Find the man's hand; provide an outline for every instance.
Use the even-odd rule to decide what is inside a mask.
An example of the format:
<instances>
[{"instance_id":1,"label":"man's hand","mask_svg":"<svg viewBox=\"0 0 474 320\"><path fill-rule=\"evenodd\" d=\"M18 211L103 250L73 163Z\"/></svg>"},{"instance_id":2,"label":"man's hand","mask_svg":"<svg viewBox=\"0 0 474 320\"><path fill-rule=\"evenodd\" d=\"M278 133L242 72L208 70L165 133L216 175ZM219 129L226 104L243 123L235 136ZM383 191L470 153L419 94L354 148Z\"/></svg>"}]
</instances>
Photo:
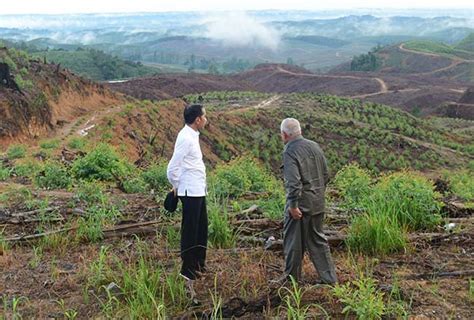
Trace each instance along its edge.
<instances>
[{"instance_id":1,"label":"man's hand","mask_svg":"<svg viewBox=\"0 0 474 320\"><path fill-rule=\"evenodd\" d=\"M289 208L289 210L290 214L293 219L298 220L302 219L303 214L302 213L299 208Z\"/></svg>"}]
</instances>

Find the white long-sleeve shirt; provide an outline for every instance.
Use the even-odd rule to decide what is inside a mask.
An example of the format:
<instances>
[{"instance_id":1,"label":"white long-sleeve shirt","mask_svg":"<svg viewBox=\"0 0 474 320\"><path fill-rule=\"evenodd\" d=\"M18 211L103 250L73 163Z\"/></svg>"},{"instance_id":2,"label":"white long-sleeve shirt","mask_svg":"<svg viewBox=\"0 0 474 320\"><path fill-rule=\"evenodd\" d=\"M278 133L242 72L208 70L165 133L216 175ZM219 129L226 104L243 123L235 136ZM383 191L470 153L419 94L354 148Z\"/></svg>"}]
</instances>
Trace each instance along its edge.
<instances>
[{"instance_id":1,"label":"white long-sleeve shirt","mask_svg":"<svg viewBox=\"0 0 474 320\"><path fill-rule=\"evenodd\" d=\"M201 197L206 195L206 171L199 142L199 132L186 125L178 134L174 149L173 155L167 167L167 176L169 181L177 191L178 196L182 196Z\"/></svg>"}]
</instances>

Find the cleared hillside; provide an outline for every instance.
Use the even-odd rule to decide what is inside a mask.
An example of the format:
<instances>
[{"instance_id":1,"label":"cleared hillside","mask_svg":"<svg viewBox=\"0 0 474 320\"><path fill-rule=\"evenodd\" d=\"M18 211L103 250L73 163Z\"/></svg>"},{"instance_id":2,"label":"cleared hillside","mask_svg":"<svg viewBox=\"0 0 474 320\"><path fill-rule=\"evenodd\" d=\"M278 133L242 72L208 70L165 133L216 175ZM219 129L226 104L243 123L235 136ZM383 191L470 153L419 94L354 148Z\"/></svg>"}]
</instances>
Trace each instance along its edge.
<instances>
[{"instance_id":1,"label":"cleared hillside","mask_svg":"<svg viewBox=\"0 0 474 320\"><path fill-rule=\"evenodd\" d=\"M3 47L0 51L0 74L2 78L0 84L0 145L6 145L12 141L27 140L48 135L56 129L65 125L85 113L90 111L121 103L126 100L118 94L109 90L104 86L76 76L64 69L60 65L50 64L45 64L37 60L33 60L24 52Z\"/></svg>"},{"instance_id":2,"label":"cleared hillside","mask_svg":"<svg viewBox=\"0 0 474 320\"><path fill-rule=\"evenodd\" d=\"M267 163L278 173L282 146L278 130L281 119L288 117L295 117L301 120L305 135L318 141L325 150L332 168L336 170L349 162L356 161L363 166L376 171L394 170L408 167L424 170L463 166L474 159L474 148L472 136L463 134L454 134L445 129L434 129L430 122L416 118L409 114L381 105L370 103L363 104L359 101L332 96L303 93L283 94L274 95L248 92L213 92L205 94L186 96L187 101L204 103L208 111L209 125L202 135L202 148L208 162L213 165L245 153L249 153ZM184 105L179 99L155 103L145 102L137 104L129 104L124 110L120 110L94 122L95 126L89 132L87 139L94 141L108 141L124 148L133 160L168 157L172 154L174 137L182 126L182 112Z\"/></svg>"}]
</instances>

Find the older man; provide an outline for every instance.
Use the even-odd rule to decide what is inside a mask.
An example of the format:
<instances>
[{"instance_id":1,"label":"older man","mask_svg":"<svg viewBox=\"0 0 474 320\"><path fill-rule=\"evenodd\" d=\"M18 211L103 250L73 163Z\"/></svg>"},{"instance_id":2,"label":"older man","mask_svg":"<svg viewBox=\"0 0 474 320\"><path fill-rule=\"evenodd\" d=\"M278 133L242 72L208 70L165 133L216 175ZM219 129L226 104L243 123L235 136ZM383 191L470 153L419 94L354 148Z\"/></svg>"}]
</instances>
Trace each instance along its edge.
<instances>
[{"instance_id":1,"label":"older man","mask_svg":"<svg viewBox=\"0 0 474 320\"><path fill-rule=\"evenodd\" d=\"M317 143L302 137L300 124L297 119L287 118L281 122L281 137L285 144L283 155L283 170L287 201L285 210L284 225L284 249L286 264L284 275L281 279L293 276L297 281L301 279L302 260L305 250L308 251L312 262L319 274L321 283L328 284L333 284L337 282L337 278L328 243L323 231L323 225L325 205L325 188L328 181L328 172L326 160L322 150Z\"/></svg>"}]
</instances>

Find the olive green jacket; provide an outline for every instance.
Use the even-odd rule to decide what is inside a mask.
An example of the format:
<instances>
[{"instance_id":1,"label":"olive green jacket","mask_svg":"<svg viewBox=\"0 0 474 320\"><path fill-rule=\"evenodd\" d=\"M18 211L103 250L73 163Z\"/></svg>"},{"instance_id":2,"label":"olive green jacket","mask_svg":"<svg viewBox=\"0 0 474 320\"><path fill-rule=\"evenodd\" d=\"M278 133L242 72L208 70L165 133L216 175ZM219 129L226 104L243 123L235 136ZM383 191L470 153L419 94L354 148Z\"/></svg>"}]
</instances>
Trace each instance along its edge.
<instances>
[{"instance_id":1,"label":"olive green jacket","mask_svg":"<svg viewBox=\"0 0 474 320\"><path fill-rule=\"evenodd\" d=\"M300 136L291 141L286 144L283 153L283 173L286 192L287 208L299 208L304 215L314 215L324 212L325 206L325 190L329 177L326 159L322 150L316 142L304 138Z\"/></svg>"}]
</instances>

